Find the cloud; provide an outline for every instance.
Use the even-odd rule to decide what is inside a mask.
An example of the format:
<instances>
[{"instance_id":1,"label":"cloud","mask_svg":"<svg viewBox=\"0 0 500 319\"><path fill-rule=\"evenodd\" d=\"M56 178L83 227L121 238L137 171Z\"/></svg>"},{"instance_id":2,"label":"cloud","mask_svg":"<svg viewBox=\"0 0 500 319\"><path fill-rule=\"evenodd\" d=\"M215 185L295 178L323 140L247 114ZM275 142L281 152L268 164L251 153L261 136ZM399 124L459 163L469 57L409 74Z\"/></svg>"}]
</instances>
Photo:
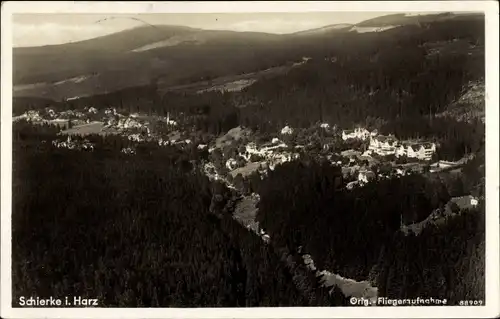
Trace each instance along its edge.
<instances>
[{"instance_id":1,"label":"cloud","mask_svg":"<svg viewBox=\"0 0 500 319\"><path fill-rule=\"evenodd\" d=\"M12 39L14 47L35 46L66 43L79 41L97 37L116 32L122 30L123 28L117 26L101 24L73 25L67 25L55 23L29 24L19 24L14 23L13 28L13 37Z\"/></svg>"}]
</instances>

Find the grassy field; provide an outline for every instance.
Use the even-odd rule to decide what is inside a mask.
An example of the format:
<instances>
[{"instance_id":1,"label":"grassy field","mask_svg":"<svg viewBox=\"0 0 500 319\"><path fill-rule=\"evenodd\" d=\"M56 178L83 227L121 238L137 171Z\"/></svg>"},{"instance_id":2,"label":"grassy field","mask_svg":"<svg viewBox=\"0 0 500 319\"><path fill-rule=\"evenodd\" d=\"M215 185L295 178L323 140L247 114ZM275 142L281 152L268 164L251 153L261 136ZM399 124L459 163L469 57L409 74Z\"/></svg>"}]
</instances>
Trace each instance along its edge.
<instances>
[{"instance_id":1,"label":"grassy field","mask_svg":"<svg viewBox=\"0 0 500 319\"><path fill-rule=\"evenodd\" d=\"M75 126L69 129L65 130L61 132L62 134L73 135L80 135L99 134L103 135L110 134L114 134L119 133L114 130L106 129L103 122L96 121L91 123Z\"/></svg>"},{"instance_id":2,"label":"grassy field","mask_svg":"<svg viewBox=\"0 0 500 319\"><path fill-rule=\"evenodd\" d=\"M256 206L258 200L249 196L247 196L237 203L233 216L236 220L245 226L255 231L258 231L258 224L255 220L257 213L258 209Z\"/></svg>"},{"instance_id":3,"label":"grassy field","mask_svg":"<svg viewBox=\"0 0 500 319\"><path fill-rule=\"evenodd\" d=\"M237 75L219 77L209 81L203 81L182 85L170 86L159 83L160 90L165 93L168 92L188 92L192 93L215 90L222 88L229 90L235 85L243 83L249 83L249 85L262 78L284 74L290 70L293 66L284 65L284 66L273 67L265 70Z\"/></svg>"},{"instance_id":4,"label":"grassy field","mask_svg":"<svg viewBox=\"0 0 500 319\"><path fill-rule=\"evenodd\" d=\"M239 174L242 174L243 178L244 177L251 174L257 170L258 170L259 166L262 165L264 166L267 165L265 161L261 162L252 162L242 167L236 169L230 172L230 174L234 177L235 177Z\"/></svg>"}]
</instances>

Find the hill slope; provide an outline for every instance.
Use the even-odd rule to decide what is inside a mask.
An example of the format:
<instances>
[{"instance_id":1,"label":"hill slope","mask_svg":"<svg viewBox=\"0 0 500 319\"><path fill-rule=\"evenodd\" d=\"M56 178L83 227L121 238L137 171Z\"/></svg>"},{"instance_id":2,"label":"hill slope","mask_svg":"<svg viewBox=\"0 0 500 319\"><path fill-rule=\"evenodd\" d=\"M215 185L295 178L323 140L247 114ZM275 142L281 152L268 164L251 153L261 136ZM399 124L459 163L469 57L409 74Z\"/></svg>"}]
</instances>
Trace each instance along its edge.
<instances>
[{"instance_id":1,"label":"hill slope","mask_svg":"<svg viewBox=\"0 0 500 319\"><path fill-rule=\"evenodd\" d=\"M131 86L146 85L162 77L166 82L179 83L195 75L197 79L238 73L269 65L266 59L255 59L256 56L263 56L262 49L274 43L278 36L258 33L243 33L227 31L209 31L173 26L147 26L124 31L94 39L68 44L14 49L14 95L19 96L35 96L62 99L77 96L108 92Z\"/></svg>"}]
</instances>

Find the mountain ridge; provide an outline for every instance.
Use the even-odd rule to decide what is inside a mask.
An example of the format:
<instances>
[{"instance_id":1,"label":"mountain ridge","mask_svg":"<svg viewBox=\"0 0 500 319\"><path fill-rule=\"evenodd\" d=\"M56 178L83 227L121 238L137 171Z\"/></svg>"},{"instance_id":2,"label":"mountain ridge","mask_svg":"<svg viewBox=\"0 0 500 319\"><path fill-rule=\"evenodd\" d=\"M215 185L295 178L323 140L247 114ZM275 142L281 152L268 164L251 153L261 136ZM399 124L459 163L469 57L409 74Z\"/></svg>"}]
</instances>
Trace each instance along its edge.
<instances>
[{"instance_id":1,"label":"mountain ridge","mask_svg":"<svg viewBox=\"0 0 500 319\"><path fill-rule=\"evenodd\" d=\"M387 20L398 20L391 22L405 21L405 24L409 23L413 23L421 20L426 22L466 15L481 15L473 12L456 13L446 12L439 12L433 13L413 15L408 15L404 13L399 13L381 16L365 20L358 23L346 23L330 24L315 28L281 34L269 32L245 31L241 31L225 29L205 29L179 25L159 24L151 24L144 22L144 25L129 28L109 34L88 39L72 42L39 46L32 46L14 47L14 50L57 47L63 45L77 45L89 42L95 40L106 40L112 37L143 29L154 28L161 32L164 29L172 29L180 31L185 31L198 32L202 31L221 32L228 32L242 34L256 34L280 36L288 36L312 33L317 31L346 28L350 26L370 27L383 26L387 24Z\"/></svg>"},{"instance_id":2,"label":"mountain ridge","mask_svg":"<svg viewBox=\"0 0 500 319\"><path fill-rule=\"evenodd\" d=\"M161 79L162 85L170 86L181 85L228 76L236 76L282 66L292 63L296 63L305 57L320 59L345 51L355 55L365 48L382 41L390 43L394 37L419 37L423 29L414 24L387 29L379 29L371 27L353 32L351 25L337 24L285 35L257 32L245 32L218 30L204 30L180 26L142 26L97 38L67 44L38 47L14 48L13 82L15 96L49 97L58 100L116 91L124 88L152 84ZM442 15L431 15L427 20L442 19Z\"/></svg>"}]
</instances>

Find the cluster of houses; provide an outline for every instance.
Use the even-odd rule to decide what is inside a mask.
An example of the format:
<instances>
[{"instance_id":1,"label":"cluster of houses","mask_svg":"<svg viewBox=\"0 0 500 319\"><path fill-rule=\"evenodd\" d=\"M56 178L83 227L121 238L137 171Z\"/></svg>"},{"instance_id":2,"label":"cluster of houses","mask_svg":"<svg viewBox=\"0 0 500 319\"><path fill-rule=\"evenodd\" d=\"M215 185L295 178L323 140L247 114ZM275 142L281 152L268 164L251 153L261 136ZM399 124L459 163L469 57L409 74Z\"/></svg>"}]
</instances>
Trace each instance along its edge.
<instances>
[{"instance_id":1,"label":"cluster of houses","mask_svg":"<svg viewBox=\"0 0 500 319\"><path fill-rule=\"evenodd\" d=\"M107 108L105 111L105 115L111 116L112 114L112 116L119 115L116 110L116 108Z\"/></svg>"},{"instance_id":2,"label":"cluster of houses","mask_svg":"<svg viewBox=\"0 0 500 319\"><path fill-rule=\"evenodd\" d=\"M147 118L137 113L133 113L128 116L125 116L117 112L116 108L108 108L104 110L104 114L101 120L105 123L103 127L107 129L115 129L123 133L127 132L125 135L130 141L139 142L137 143L156 140L160 146L179 144L189 144L192 142L188 139L178 141L174 139L164 140L151 132L149 127L150 123ZM100 111L93 107L86 107L81 110L71 110L63 111L58 113L53 110L48 108L43 112L32 110L28 111L20 116L13 118L14 121L22 119L26 119L36 123L51 122L49 123L64 122L67 124L70 120L74 126L89 123L92 116L99 116ZM93 146L85 142L73 141L68 136L68 140L62 141L54 141L53 145L57 147L62 147L70 149L93 149ZM169 113L166 117L158 117L157 120L164 122L168 126L173 127L177 126L177 122L171 119ZM133 150L124 149L123 152L129 154L134 154ZM198 149L203 149L207 145L201 145Z\"/></svg>"},{"instance_id":3,"label":"cluster of houses","mask_svg":"<svg viewBox=\"0 0 500 319\"><path fill-rule=\"evenodd\" d=\"M80 111L74 110L66 110L68 111L63 111L59 113L58 117L64 119L80 118L80 119L85 117L86 115L86 114ZM88 112L91 113L92 115L92 112Z\"/></svg>"},{"instance_id":4,"label":"cluster of houses","mask_svg":"<svg viewBox=\"0 0 500 319\"><path fill-rule=\"evenodd\" d=\"M136 153L134 148L129 147L127 148L123 148L121 151L122 153L132 155Z\"/></svg>"},{"instance_id":5,"label":"cluster of houses","mask_svg":"<svg viewBox=\"0 0 500 319\"><path fill-rule=\"evenodd\" d=\"M435 143L426 142L422 143L416 142L409 142L399 141L394 135L379 135L377 131L373 131L371 132L364 128L359 127L352 130L344 130L342 133L342 139L345 141L355 139L365 140L370 139L367 155L369 155L373 153L382 156L394 155L397 157L403 157L414 158L427 161L431 159L433 155L436 151L436 147Z\"/></svg>"},{"instance_id":6,"label":"cluster of houses","mask_svg":"<svg viewBox=\"0 0 500 319\"><path fill-rule=\"evenodd\" d=\"M52 141L52 145L58 148L65 148L73 150L82 150L93 151L94 149L94 145L88 141L86 140L73 140L70 135L68 135L66 140L65 141L55 140Z\"/></svg>"},{"instance_id":7,"label":"cluster of houses","mask_svg":"<svg viewBox=\"0 0 500 319\"><path fill-rule=\"evenodd\" d=\"M258 148L256 144L252 142L247 144L245 147L245 152L238 154L248 162L253 154L263 158L268 164L271 169L274 169L275 166L283 163L291 161L298 158L300 154L290 152L286 150L288 146L277 138L274 138L271 144Z\"/></svg>"},{"instance_id":8,"label":"cluster of houses","mask_svg":"<svg viewBox=\"0 0 500 319\"><path fill-rule=\"evenodd\" d=\"M118 129L141 129L148 126L147 125L150 123L144 122L142 123L132 117L128 117L126 118L122 118L117 121L113 119L109 119L108 122L108 126L113 126Z\"/></svg>"},{"instance_id":9,"label":"cluster of houses","mask_svg":"<svg viewBox=\"0 0 500 319\"><path fill-rule=\"evenodd\" d=\"M146 136L143 134L139 133L135 133L128 136L128 138L130 141L137 142L145 142L147 140L147 136Z\"/></svg>"},{"instance_id":10,"label":"cluster of houses","mask_svg":"<svg viewBox=\"0 0 500 319\"><path fill-rule=\"evenodd\" d=\"M397 157L402 157L415 158L419 160L429 161L436 152L436 147L435 143L427 142L423 143L413 142L400 142L393 136L387 136L379 135L371 138L368 150L379 155L385 156L390 155L394 155Z\"/></svg>"},{"instance_id":11,"label":"cluster of houses","mask_svg":"<svg viewBox=\"0 0 500 319\"><path fill-rule=\"evenodd\" d=\"M244 160L244 162L248 163L252 162L252 156L256 156L259 160L259 163L263 164L270 169L273 170L277 165L297 159L300 155L297 153L293 153L286 150L288 146L277 138L273 138L271 144L260 147L260 148L253 142L248 143L245 147L244 151L238 153L238 157ZM229 158L226 162L226 166L231 172L240 166L235 158Z\"/></svg>"},{"instance_id":12,"label":"cluster of houses","mask_svg":"<svg viewBox=\"0 0 500 319\"><path fill-rule=\"evenodd\" d=\"M92 107L88 108L89 109L85 108L86 109L88 113L97 114L98 112L98 110L96 108Z\"/></svg>"},{"instance_id":13,"label":"cluster of houses","mask_svg":"<svg viewBox=\"0 0 500 319\"><path fill-rule=\"evenodd\" d=\"M345 176L355 174L355 180L347 185L348 189L365 185L376 178L389 178L393 176L401 177L410 172L415 172L414 166L408 167L402 165L392 168L390 172L374 172L369 168L378 161L370 155L375 154L385 156L390 155L411 157L422 160L430 160L437 149L434 143L418 143L400 142L393 136L378 135L377 131L371 132L364 128L355 128L357 129L342 132L342 138L346 140L353 139L370 140L369 147L364 153L354 150L343 151L335 156L331 154L327 155L327 159L334 165L343 166L342 170ZM272 170L278 165L297 159L300 154L290 150L288 146L277 137L273 137L271 142L258 147L253 141L245 145L244 150L240 150L237 157L226 159L225 166L232 173L237 171L245 175L262 167ZM282 135L293 134L294 130L287 125L278 132ZM320 127L327 130L331 127L328 123L321 123ZM346 157L350 161L344 166ZM304 148L298 145L294 149ZM419 163L418 169L422 167ZM418 163L409 163L408 165Z\"/></svg>"},{"instance_id":14,"label":"cluster of houses","mask_svg":"<svg viewBox=\"0 0 500 319\"><path fill-rule=\"evenodd\" d=\"M92 120L104 121L105 127L120 130L139 129L146 130L150 124L147 118L142 116L137 113L133 113L128 116L125 116L117 112L116 108L108 108L104 110L104 116L98 119L94 117L99 116L100 111L94 107L86 107L82 110L68 110L57 113L53 109L47 108L43 112L32 110L28 111L21 115L13 118L14 121L24 119L34 122L67 122L72 120L73 125L78 125L88 123ZM177 122L171 119L169 113L166 117L159 117L156 119L167 124L167 126L173 127L177 126Z\"/></svg>"},{"instance_id":15,"label":"cluster of houses","mask_svg":"<svg viewBox=\"0 0 500 319\"><path fill-rule=\"evenodd\" d=\"M157 139L159 146L165 146L184 142L189 145L190 140L181 141L177 142L176 140L165 140L160 137L155 137L150 128L150 122L146 119L142 117L137 113L133 113L127 117L120 114L116 113L116 109L106 109L105 114L109 116L106 122L106 127L116 129L120 131L129 131L128 139L135 142L143 142ZM169 115L166 117L161 117L157 119L172 127L176 126L177 122L170 119ZM117 119L114 117L116 116L120 117Z\"/></svg>"},{"instance_id":16,"label":"cluster of houses","mask_svg":"<svg viewBox=\"0 0 500 319\"><path fill-rule=\"evenodd\" d=\"M344 130L342 133L342 138L344 141L352 139L358 139L365 140L372 136L376 136L377 135L377 131L375 131L371 132L364 128L363 128L358 127L353 130Z\"/></svg>"},{"instance_id":17,"label":"cluster of houses","mask_svg":"<svg viewBox=\"0 0 500 319\"><path fill-rule=\"evenodd\" d=\"M24 119L28 121L37 122L43 121L43 119L40 115L39 112L30 110L21 115L14 117L13 116L13 121L18 121Z\"/></svg>"},{"instance_id":18,"label":"cluster of houses","mask_svg":"<svg viewBox=\"0 0 500 319\"><path fill-rule=\"evenodd\" d=\"M76 110L72 110L62 111L58 113L51 108L47 108L40 112L41 111L30 110L19 116L13 118L14 121L18 120L23 119L37 123L59 123L64 122L66 123L71 120L73 121L73 124L84 124L85 122L90 123L88 116L93 114L97 114L97 109L90 107L91 108L86 107L83 112Z\"/></svg>"},{"instance_id":19,"label":"cluster of houses","mask_svg":"<svg viewBox=\"0 0 500 319\"><path fill-rule=\"evenodd\" d=\"M349 182L346 186L347 190L351 190L355 187L362 187L369 183L378 177L379 179L383 178L387 179L393 176L399 178L408 174L412 171L397 167L393 169L390 173L378 173L378 175L373 171L366 167L362 167L357 171L356 180Z\"/></svg>"}]
</instances>

